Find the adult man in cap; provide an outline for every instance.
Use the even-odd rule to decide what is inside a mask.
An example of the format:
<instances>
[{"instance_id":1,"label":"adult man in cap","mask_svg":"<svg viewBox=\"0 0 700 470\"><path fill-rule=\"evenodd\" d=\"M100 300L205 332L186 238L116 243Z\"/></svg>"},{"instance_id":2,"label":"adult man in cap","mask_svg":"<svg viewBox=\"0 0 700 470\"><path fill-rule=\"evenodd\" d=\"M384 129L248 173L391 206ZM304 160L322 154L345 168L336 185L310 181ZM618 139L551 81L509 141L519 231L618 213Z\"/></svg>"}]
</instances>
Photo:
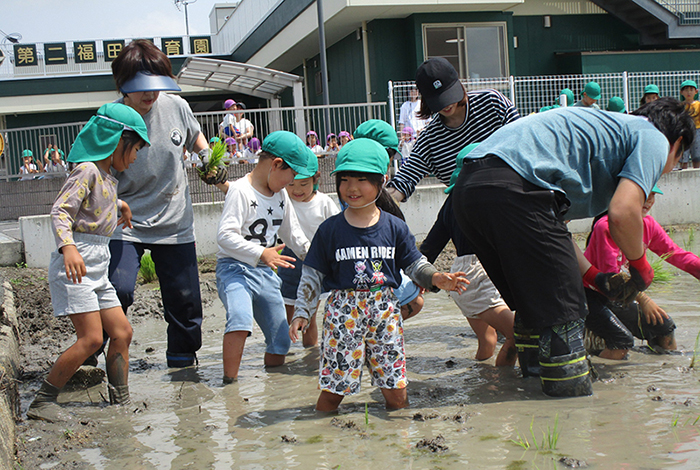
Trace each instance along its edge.
<instances>
[{"instance_id":1,"label":"adult man in cap","mask_svg":"<svg viewBox=\"0 0 700 470\"><path fill-rule=\"evenodd\" d=\"M600 98L601 94L601 90L600 86L597 82L591 81L585 85L584 90L581 95L581 99L572 106L579 107L588 107L596 109L600 109L597 102Z\"/></svg>"},{"instance_id":2,"label":"adult man in cap","mask_svg":"<svg viewBox=\"0 0 700 470\"><path fill-rule=\"evenodd\" d=\"M543 391L549 396L578 396L592 394L592 389L583 341L583 320L587 313L582 272L586 283L614 297L621 297L624 292L615 292L607 277L590 266L572 241L564 220L592 217L608 209L612 237L630 263L631 285L639 291L646 289L653 279L653 270L647 261L643 239L642 206L662 173L670 172L695 137L693 120L680 102L671 98L663 98L640 108L633 113L646 118L618 113L605 113L583 108L562 108L534 115L502 128L465 157L464 165L454 189L455 215L461 228L494 283L511 309L516 311L524 326L538 335L539 359Z\"/></svg>"}]
</instances>

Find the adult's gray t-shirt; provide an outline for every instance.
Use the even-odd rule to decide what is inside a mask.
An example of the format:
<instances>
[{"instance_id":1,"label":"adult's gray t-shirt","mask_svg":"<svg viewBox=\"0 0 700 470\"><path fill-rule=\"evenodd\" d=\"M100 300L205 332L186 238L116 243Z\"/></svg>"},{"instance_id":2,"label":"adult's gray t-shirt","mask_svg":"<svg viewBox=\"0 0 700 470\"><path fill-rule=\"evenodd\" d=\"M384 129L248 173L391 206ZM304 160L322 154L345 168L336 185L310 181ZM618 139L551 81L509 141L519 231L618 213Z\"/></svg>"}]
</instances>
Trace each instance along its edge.
<instances>
[{"instance_id":1,"label":"adult's gray t-shirt","mask_svg":"<svg viewBox=\"0 0 700 470\"><path fill-rule=\"evenodd\" d=\"M194 218L183 154L183 147L191 152L200 132L200 127L187 102L179 96L161 93L151 109L143 118L147 127L151 145L138 151L136 160L125 172L116 172L115 176L118 180L118 197L128 203L133 215L132 223L133 229L118 227L111 238L126 241L157 244L178 244L194 242ZM123 103L123 97L116 101Z\"/></svg>"}]
</instances>

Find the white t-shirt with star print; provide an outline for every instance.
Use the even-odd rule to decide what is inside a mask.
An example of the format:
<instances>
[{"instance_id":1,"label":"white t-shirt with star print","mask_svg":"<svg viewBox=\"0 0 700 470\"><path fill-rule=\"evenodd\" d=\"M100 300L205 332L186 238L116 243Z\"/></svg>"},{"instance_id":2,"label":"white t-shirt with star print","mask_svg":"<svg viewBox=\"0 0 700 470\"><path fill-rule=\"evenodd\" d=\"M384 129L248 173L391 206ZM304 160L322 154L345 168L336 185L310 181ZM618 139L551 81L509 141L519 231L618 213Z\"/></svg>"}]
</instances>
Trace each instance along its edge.
<instances>
[{"instance_id":1,"label":"white t-shirt with star print","mask_svg":"<svg viewBox=\"0 0 700 470\"><path fill-rule=\"evenodd\" d=\"M222 214L219 224L217 239L219 249L216 258L232 258L255 267L260 264L260 258L265 248L276 246L278 237L303 260L305 258L310 244L299 224L296 214L286 191L281 191L268 197L254 189L246 175L230 184L226 197Z\"/></svg>"}]
</instances>

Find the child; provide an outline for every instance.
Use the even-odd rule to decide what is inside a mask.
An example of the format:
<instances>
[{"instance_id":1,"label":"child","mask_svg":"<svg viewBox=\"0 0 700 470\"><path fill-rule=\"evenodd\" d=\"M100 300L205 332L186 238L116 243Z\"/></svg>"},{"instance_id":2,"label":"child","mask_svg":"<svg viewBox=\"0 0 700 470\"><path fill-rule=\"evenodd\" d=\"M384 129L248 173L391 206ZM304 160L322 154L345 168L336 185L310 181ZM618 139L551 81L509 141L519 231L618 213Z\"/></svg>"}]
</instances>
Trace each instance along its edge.
<instances>
[{"instance_id":1,"label":"child","mask_svg":"<svg viewBox=\"0 0 700 470\"><path fill-rule=\"evenodd\" d=\"M336 154L339 150L339 149L336 136L334 133L331 133L327 135L327 139L326 140L327 144L323 151L327 154L330 153Z\"/></svg>"},{"instance_id":2,"label":"child","mask_svg":"<svg viewBox=\"0 0 700 470\"><path fill-rule=\"evenodd\" d=\"M318 136L316 132L312 130L307 132L306 139L307 146L311 149L314 154L318 156L322 154L324 150L323 147L318 144Z\"/></svg>"},{"instance_id":3,"label":"child","mask_svg":"<svg viewBox=\"0 0 700 470\"><path fill-rule=\"evenodd\" d=\"M470 285L462 295L450 294L452 298L468 321L478 338L478 347L475 359L481 361L489 359L495 352L499 332L507 338L496 359L495 366L514 366L516 358L516 349L514 331L514 314L507 306L497 289L493 284L459 227L454 216L452 190L461 170L464 156L473 150L478 144L474 143L464 148L457 157L457 166L450 180L450 185L444 192L449 195L439 212L437 220L420 246L420 250L432 263L452 238L457 254L450 271L464 271L469 275Z\"/></svg>"},{"instance_id":4,"label":"child","mask_svg":"<svg viewBox=\"0 0 700 470\"><path fill-rule=\"evenodd\" d=\"M351 140L351 137L348 131L342 131L338 134L339 142L339 148L341 148Z\"/></svg>"},{"instance_id":5,"label":"child","mask_svg":"<svg viewBox=\"0 0 700 470\"><path fill-rule=\"evenodd\" d=\"M278 234L302 259L308 250L309 242L304 235L286 192L282 190L299 174L309 178L315 174L306 169L311 152L300 138L288 131L277 131L268 135L264 140L258 162L252 172L230 184L227 191L217 237L219 247L216 273L218 294L226 309L227 318L223 343L224 384L231 383L237 379L246 338L251 334L254 320L258 323L265 337L266 347L264 362L265 366L278 366L283 364L290 345L280 279L272 269L279 267L293 267L294 258L277 253L286 245L275 246Z\"/></svg>"},{"instance_id":6,"label":"child","mask_svg":"<svg viewBox=\"0 0 700 470\"><path fill-rule=\"evenodd\" d=\"M400 155L397 156L400 158L399 167L403 165L408 158L409 158L414 145L415 144L414 131L411 127L407 126L402 129L401 134L401 138L399 144Z\"/></svg>"},{"instance_id":7,"label":"child","mask_svg":"<svg viewBox=\"0 0 700 470\"><path fill-rule=\"evenodd\" d=\"M243 154L243 158L249 163L253 164L257 163L258 157L259 152L260 154L261 149L261 145L259 139L253 136L250 140Z\"/></svg>"},{"instance_id":8,"label":"child","mask_svg":"<svg viewBox=\"0 0 700 470\"><path fill-rule=\"evenodd\" d=\"M337 214L340 210L330 197L323 193L318 191L318 184L320 177L318 170L318 161L314 154L314 158L309 158L309 172L314 172L314 176L309 178L298 174L293 181L286 187L286 191L290 198L301 227L307 239L311 240L322 222L331 216ZM294 311L294 304L297 297L297 290L301 276L302 263L298 260L292 263L295 269L279 267L277 273L282 280L282 294L286 305L287 321L291 322ZM316 346L318 339L318 333L315 312L311 317L309 325L303 335L303 347L309 347ZM291 257L299 257L293 251L285 247L281 254Z\"/></svg>"},{"instance_id":9,"label":"child","mask_svg":"<svg viewBox=\"0 0 700 470\"><path fill-rule=\"evenodd\" d=\"M348 204L348 208L324 222L318 229L304 264L293 321L289 329L289 337L295 342L300 329L305 331L319 292L329 290L330 294L325 304L319 377L321 392L315 408L320 411L335 411L345 396L359 392L363 363L367 363L372 374L372 383L380 387L388 410L407 407L405 355L403 344L403 326L393 289L398 286L400 267L422 287L462 291L468 283L463 273L440 273L420 255L415 245L415 239L404 222L376 207L379 198L391 198L384 188L389 161L385 148L371 139L357 138L344 146L336 160L336 185L339 198Z\"/></svg>"},{"instance_id":10,"label":"child","mask_svg":"<svg viewBox=\"0 0 700 470\"><path fill-rule=\"evenodd\" d=\"M23 175L20 180L22 181L26 180L30 180L34 178L33 174L35 174L39 172L36 165L33 162L33 151L26 149L23 152L23 164L20 168L20 175Z\"/></svg>"},{"instance_id":11,"label":"child","mask_svg":"<svg viewBox=\"0 0 700 470\"><path fill-rule=\"evenodd\" d=\"M659 99L660 95L660 91L658 86L654 84L650 84L645 87L643 91L643 95L640 100L640 106L653 101Z\"/></svg>"},{"instance_id":12,"label":"child","mask_svg":"<svg viewBox=\"0 0 700 470\"><path fill-rule=\"evenodd\" d=\"M149 142L144 121L136 111L124 104L110 103L102 106L78 135L67 160L78 163L61 190L51 210L52 223L58 249L52 253L49 269L49 283L55 317L69 315L76 331L77 341L59 357L38 392L27 413L28 418L54 421L60 418L60 408L57 402L59 392L85 360L102 346L104 329L110 339L107 360L107 372L110 402L114 404L129 403L128 376L128 351L132 335L132 329L124 313L114 288L107 278L110 255L107 243L117 225L131 226L131 211L125 202L117 200L117 181L110 173L110 168L123 172L136 158L136 152ZM118 207L122 217L117 217Z\"/></svg>"},{"instance_id":13,"label":"child","mask_svg":"<svg viewBox=\"0 0 700 470\"><path fill-rule=\"evenodd\" d=\"M696 132L696 136L690 149L686 149L681 160L680 165L682 169L687 169L691 160L693 168L700 168L700 102L696 100L697 94L697 85L695 81L691 80L686 80L681 85L681 94L684 104L695 122Z\"/></svg>"},{"instance_id":14,"label":"child","mask_svg":"<svg viewBox=\"0 0 700 470\"><path fill-rule=\"evenodd\" d=\"M596 292L586 289L590 313L586 319L586 327L605 341L605 347L592 351L607 359L623 359L634 344L634 337L647 340L648 344L667 350L676 350L674 334L675 324L666 312L662 309L645 293L638 293L635 300L627 305L609 301ZM658 187L654 186L642 209L644 227L643 234L644 245L666 261L700 279L700 257L677 246L653 217L648 214L654 203L656 194L663 194ZM594 221L584 255L599 272L619 272L627 269L627 261L619 248L611 238L607 214Z\"/></svg>"}]
</instances>

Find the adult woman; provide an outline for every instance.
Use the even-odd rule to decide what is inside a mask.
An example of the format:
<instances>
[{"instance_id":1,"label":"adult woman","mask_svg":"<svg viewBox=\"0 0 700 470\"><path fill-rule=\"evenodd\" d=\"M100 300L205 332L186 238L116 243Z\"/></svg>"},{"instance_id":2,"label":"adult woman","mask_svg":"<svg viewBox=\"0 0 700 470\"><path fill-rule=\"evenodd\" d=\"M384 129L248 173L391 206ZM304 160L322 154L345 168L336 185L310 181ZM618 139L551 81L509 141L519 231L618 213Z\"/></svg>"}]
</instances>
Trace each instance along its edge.
<instances>
[{"instance_id":1,"label":"adult woman","mask_svg":"<svg viewBox=\"0 0 700 470\"><path fill-rule=\"evenodd\" d=\"M133 212L132 229L116 230L110 242L111 259L109 276L125 311L133 302L133 294L141 257L146 249L150 250L159 280L166 320L168 337L166 356L169 367L185 367L194 364L196 351L201 347L201 330L202 312L194 234L193 212L183 158L183 147L190 151L198 152L208 148L206 139L200 131L200 127L186 101L176 95L159 93L163 91L178 91L168 57L148 40L135 40L126 46L112 63L112 69L117 88L123 95L118 101L130 106L144 118L152 145L139 151L137 161L126 170L117 173L119 198L127 202Z\"/></svg>"}]
</instances>

